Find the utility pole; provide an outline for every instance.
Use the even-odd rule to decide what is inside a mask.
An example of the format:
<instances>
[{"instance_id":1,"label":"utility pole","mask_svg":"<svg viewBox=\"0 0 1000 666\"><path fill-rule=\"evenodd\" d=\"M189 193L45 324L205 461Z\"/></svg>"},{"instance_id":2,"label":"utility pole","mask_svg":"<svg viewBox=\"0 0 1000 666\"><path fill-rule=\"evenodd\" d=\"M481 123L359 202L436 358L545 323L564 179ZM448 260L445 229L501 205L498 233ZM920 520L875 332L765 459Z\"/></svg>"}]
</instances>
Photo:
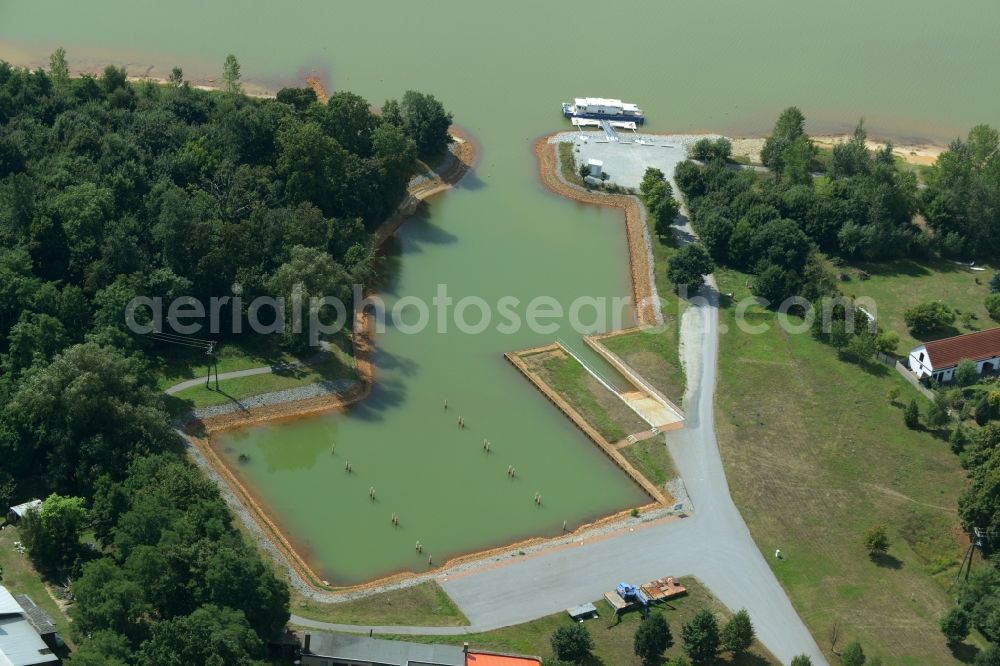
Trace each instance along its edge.
<instances>
[{"instance_id":1,"label":"utility pole","mask_svg":"<svg viewBox=\"0 0 1000 666\"><path fill-rule=\"evenodd\" d=\"M207 357L206 388L211 389L210 382L213 366L215 370L216 390L219 390L219 382L217 356L219 342L170 333L165 333L161 331L153 331L149 337L158 342L203 350Z\"/></svg>"},{"instance_id":2,"label":"utility pole","mask_svg":"<svg viewBox=\"0 0 1000 666\"><path fill-rule=\"evenodd\" d=\"M963 580L963 584L968 581L973 563L975 550L978 548L982 550L985 532L982 528L973 527L973 537L954 580L951 586L949 586L949 591L962 577L963 569L965 573Z\"/></svg>"},{"instance_id":3,"label":"utility pole","mask_svg":"<svg viewBox=\"0 0 1000 666\"><path fill-rule=\"evenodd\" d=\"M216 353L217 342L213 341L208 341L205 354L208 358L207 363L206 388L211 389L210 383L213 366L215 370L215 390L219 390L219 386L218 367Z\"/></svg>"}]
</instances>

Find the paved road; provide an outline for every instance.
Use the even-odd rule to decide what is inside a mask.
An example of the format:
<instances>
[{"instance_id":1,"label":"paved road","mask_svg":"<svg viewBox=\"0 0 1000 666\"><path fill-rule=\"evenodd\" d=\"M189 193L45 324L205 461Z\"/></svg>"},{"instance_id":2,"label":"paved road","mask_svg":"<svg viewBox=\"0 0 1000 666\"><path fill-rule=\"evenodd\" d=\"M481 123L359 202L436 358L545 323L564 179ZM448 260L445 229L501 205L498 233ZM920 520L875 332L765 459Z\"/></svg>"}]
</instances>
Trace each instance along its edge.
<instances>
[{"instance_id":1,"label":"paved road","mask_svg":"<svg viewBox=\"0 0 1000 666\"><path fill-rule=\"evenodd\" d=\"M693 503L694 514L686 519L649 526L614 536L585 541L574 547L552 550L489 569L466 571L439 582L470 620L469 627L374 627L374 632L409 634L455 634L479 632L523 622L599 598L621 580L636 583L666 575L697 576L729 609L747 608L761 642L786 665L797 654L808 654L816 665L828 663L797 614L754 541L730 497L713 425L713 399L715 387L718 334L717 294L711 283L702 302L693 302L685 314L682 330L682 351L687 363L689 390L685 405L687 428L666 434L667 444ZM359 627L321 623L293 616L292 621L309 627L357 632Z\"/></svg>"}]
</instances>

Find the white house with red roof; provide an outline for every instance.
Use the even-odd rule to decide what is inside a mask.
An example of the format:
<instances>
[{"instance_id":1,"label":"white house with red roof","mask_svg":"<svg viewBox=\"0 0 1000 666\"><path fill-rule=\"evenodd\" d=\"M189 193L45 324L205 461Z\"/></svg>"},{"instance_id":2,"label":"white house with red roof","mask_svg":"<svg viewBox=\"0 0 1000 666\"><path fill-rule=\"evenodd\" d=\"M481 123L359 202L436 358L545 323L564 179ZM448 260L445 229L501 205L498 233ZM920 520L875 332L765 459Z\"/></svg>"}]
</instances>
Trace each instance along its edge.
<instances>
[{"instance_id":1,"label":"white house with red roof","mask_svg":"<svg viewBox=\"0 0 1000 666\"><path fill-rule=\"evenodd\" d=\"M980 374L986 375L1000 372L1000 327L952 337L926 343L915 348L910 352L908 362L909 367L919 379L929 378L942 383L953 380L955 370L961 361L968 360L976 364L977 370Z\"/></svg>"}]
</instances>

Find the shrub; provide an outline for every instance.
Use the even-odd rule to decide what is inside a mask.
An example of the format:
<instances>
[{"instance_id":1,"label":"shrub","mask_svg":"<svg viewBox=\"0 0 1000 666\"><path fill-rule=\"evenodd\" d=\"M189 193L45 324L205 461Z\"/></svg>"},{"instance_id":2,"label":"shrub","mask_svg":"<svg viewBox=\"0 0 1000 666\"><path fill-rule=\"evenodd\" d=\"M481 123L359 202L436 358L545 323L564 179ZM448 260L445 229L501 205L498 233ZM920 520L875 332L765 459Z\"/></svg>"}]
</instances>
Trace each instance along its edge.
<instances>
[{"instance_id":1,"label":"shrub","mask_svg":"<svg viewBox=\"0 0 1000 666\"><path fill-rule=\"evenodd\" d=\"M962 641L968 636L970 629L970 620L966 611L959 607L954 607L941 619L940 624L941 631L950 643L957 643Z\"/></svg>"},{"instance_id":2,"label":"shrub","mask_svg":"<svg viewBox=\"0 0 1000 666\"><path fill-rule=\"evenodd\" d=\"M889 541L885 526L881 525L877 525L869 528L864 537L864 545L870 556L874 557L885 554L889 547Z\"/></svg>"},{"instance_id":3,"label":"shrub","mask_svg":"<svg viewBox=\"0 0 1000 666\"><path fill-rule=\"evenodd\" d=\"M956 316L954 311L940 300L916 305L904 311L904 319L906 324L915 335L920 335L945 330L954 323Z\"/></svg>"},{"instance_id":4,"label":"shrub","mask_svg":"<svg viewBox=\"0 0 1000 666\"><path fill-rule=\"evenodd\" d=\"M685 652L695 664L707 662L716 658L719 652L721 642L719 628L715 615L707 609L701 609L682 629L683 648Z\"/></svg>"},{"instance_id":5,"label":"shrub","mask_svg":"<svg viewBox=\"0 0 1000 666\"><path fill-rule=\"evenodd\" d=\"M745 609L740 609L727 623L723 629L721 636L723 644L727 650L736 654L742 653L749 649L753 642L755 634L751 620L748 613Z\"/></svg>"},{"instance_id":6,"label":"shrub","mask_svg":"<svg viewBox=\"0 0 1000 666\"><path fill-rule=\"evenodd\" d=\"M792 659L790 666L813 666L811 658L806 655L798 655Z\"/></svg>"},{"instance_id":7,"label":"shrub","mask_svg":"<svg viewBox=\"0 0 1000 666\"><path fill-rule=\"evenodd\" d=\"M958 365L954 373L954 381L960 386L968 386L976 383L979 379L979 374L975 364L970 360L964 358Z\"/></svg>"},{"instance_id":8,"label":"shrub","mask_svg":"<svg viewBox=\"0 0 1000 666\"><path fill-rule=\"evenodd\" d=\"M690 244L678 250L669 260L666 272L667 277L675 286L679 290L682 285L687 285L688 294L695 294L704 284L704 275L711 273L715 268L714 263L704 248L697 244Z\"/></svg>"},{"instance_id":9,"label":"shrub","mask_svg":"<svg viewBox=\"0 0 1000 666\"><path fill-rule=\"evenodd\" d=\"M999 322L1000 322L1000 293L995 293L988 296L985 301L986 308L991 318ZM1000 276L999 272L997 276Z\"/></svg>"},{"instance_id":10,"label":"shrub","mask_svg":"<svg viewBox=\"0 0 1000 666\"><path fill-rule=\"evenodd\" d=\"M919 408L915 399L912 399L904 411L904 422L907 428L912 429L918 428L920 423L919 416Z\"/></svg>"},{"instance_id":11,"label":"shrub","mask_svg":"<svg viewBox=\"0 0 1000 666\"><path fill-rule=\"evenodd\" d=\"M589 657L593 648L593 641L586 627L581 624L575 624L558 628L551 637L551 645L556 656L560 660L579 664Z\"/></svg>"},{"instance_id":12,"label":"shrub","mask_svg":"<svg viewBox=\"0 0 1000 666\"><path fill-rule=\"evenodd\" d=\"M857 642L854 642L845 647L841 655L841 666L864 666L866 659L861 645Z\"/></svg>"},{"instance_id":13,"label":"shrub","mask_svg":"<svg viewBox=\"0 0 1000 666\"><path fill-rule=\"evenodd\" d=\"M673 645L673 639L669 626L661 613L653 613L641 623L634 636L634 651L646 664L659 664L665 651Z\"/></svg>"}]
</instances>

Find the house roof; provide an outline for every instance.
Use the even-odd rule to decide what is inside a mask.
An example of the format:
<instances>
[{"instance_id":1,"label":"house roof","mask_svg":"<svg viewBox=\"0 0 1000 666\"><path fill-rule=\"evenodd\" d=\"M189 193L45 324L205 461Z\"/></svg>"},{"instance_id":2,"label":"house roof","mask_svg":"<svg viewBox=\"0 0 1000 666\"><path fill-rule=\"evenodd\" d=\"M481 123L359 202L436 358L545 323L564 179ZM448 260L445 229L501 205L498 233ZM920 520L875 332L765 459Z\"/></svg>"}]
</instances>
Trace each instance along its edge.
<instances>
[{"instance_id":1,"label":"house roof","mask_svg":"<svg viewBox=\"0 0 1000 666\"><path fill-rule=\"evenodd\" d=\"M31 666L56 662L58 658L52 653L33 627L17 602L4 586L0 585L0 666Z\"/></svg>"},{"instance_id":2,"label":"house roof","mask_svg":"<svg viewBox=\"0 0 1000 666\"><path fill-rule=\"evenodd\" d=\"M25 615L29 620L39 634L43 636L49 634L56 633L57 629L51 617L41 608L26 594L19 594L14 597L23 610Z\"/></svg>"},{"instance_id":3,"label":"house roof","mask_svg":"<svg viewBox=\"0 0 1000 666\"><path fill-rule=\"evenodd\" d=\"M41 499L34 499L34 500L10 507L10 511L15 513L20 518L24 518L28 511L32 509L40 508L42 503Z\"/></svg>"},{"instance_id":4,"label":"house roof","mask_svg":"<svg viewBox=\"0 0 1000 666\"><path fill-rule=\"evenodd\" d=\"M924 346L933 367L937 370L956 365L964 359L978 361L994 357L1000 356L1000 327L952 337L926 343Z\"/></svg>"},{"instance_id":5,"label":"house roof","mask_svg":"<svg viewBox=\"0 0 1000 666\"><path fill-rule=\"evenodd\" d=\"M540 666L541 662L537 658L509 656L487 653L470 652L467 656L466 666Z\"/></svg>"},{"instance_id":6,"label":"house roof","mask_svg":"<svg viewBox=\"0 0 1000 666\"><path fill-rule=\"evenodd\" d=\"M335 657L341 660L367 662L383 666L465 666L465 654L462 648L454 646L416 643L401 641L385 640L351 634L343 634L323 632L310 632L310 647L308 652L318 656Z\"/></svg>"}]
</instances>

